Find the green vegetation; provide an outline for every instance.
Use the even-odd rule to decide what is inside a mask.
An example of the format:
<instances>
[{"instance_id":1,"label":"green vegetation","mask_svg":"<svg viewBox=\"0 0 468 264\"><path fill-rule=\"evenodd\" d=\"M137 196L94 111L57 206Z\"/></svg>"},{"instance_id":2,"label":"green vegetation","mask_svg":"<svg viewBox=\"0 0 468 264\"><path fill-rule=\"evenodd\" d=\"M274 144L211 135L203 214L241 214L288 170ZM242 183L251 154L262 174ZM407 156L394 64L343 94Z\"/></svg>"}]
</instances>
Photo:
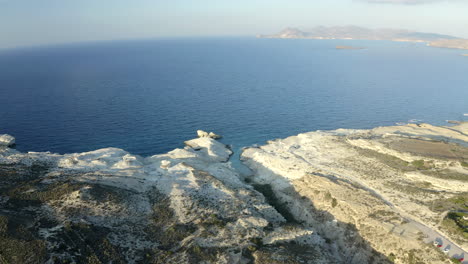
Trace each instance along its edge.
<instances>
[{"instance_id":1,"label":"green vegetation","mask_svg":"<svg viewBox=\"0 0 468 264\"><path fill-rule=\"evenodd\" d=\"M454 211L463 210L468 210L468 193L464 193L452 197L448 199L442 199L434 201L430 206L431 209L436 212Z\"/></svg>"},{"instance_id":2,"label":"green vegetation","mask_svg":"<svg viewBox=\"0 0 468 264\"><path fill-rule=\"evenodd\" d=\"M334 209L338 204L337 199L336 198L332 198L332 203L331 204Z\"/></svg>"},{"instance_id":3,"label":"green vegetation","mask_svg":"<svg viewBox=\"0 0 468 264\"><path fill-rule=\"evenodd\" d=\"M67 182L62 182L50 184L51 185L42 186L36 181L32 181L32 182L25 184L19 186L9 191L8 195L11 198L19 200L27 201L46 202L60 199L62 197L80 189L83 185L83 184Z\"/></svg>"},{"instance_id":4,"label":"green vegetation","mask_svg":"<svg viewBox=\"0 0 468 264\"><path fill-rule=\"evenodd\" d=\"M197 228L193 225L183 224L177 224L173 210L169 206L169 200L165 197L164 197L158 201L154 204L153 209L152 225L146 229L146 232L160 244L160 250L168 251L177 246L178 246L181 241L196 231Z\"/></svg>"},{"instance_id":5,"label":"green vegetation","mask_svg":"<svg viewBox=\"0 0 468 264\"><path fill-rule=\"evenodd\" d=\"M182 224L171 224L168 228L158 229L159 233L152 233L156 236L154 238L161 244L160 248L166 250L170 250L175 247L179 245L181 241L190 235L194 233L197 229L194 225Z\"/></svg>"},{"instance_id":6,"label":"green vegetation","mask_svg":"<svg viewBox=\"0 0 468 264\"><path fill-rule=\"evenodd\" d=\"M125 198L129 196L130 192L125 190L119 189L117 189L113 187L102 185L95 184L89 189L89 193L91 196L92 200L95 200L99 202L111 202L116 204L125 203Z\"/></svg>"},{"instance_id":7,"label":"green vegetation","mask_svg":"<svg viewBox=\"0 0 468 264\"><path fill-rule=\"evenodd\" d=\"M391 155L380 153L376 151L368 149L358 148L355 149L359 152L359 154L370 158L374 158L385 164L390 167L401 171L411 171L415 170L415 168L411 166L410 165L409 167L410 163L399 158Z\"/></svg>"},{"instance_id":8,"label":"green vegetation","mask_svg":"<svg viewBox=\"0 0 468 264\"><path fill-rule=\"evenodd\" d=\"M252 263L263 264L282 264L311 263L315 263L315 261L320 255L317 248L309 246L301 245L295 243L289 242L291 243L282 243L274 245L268 245L258 249L253 253L254 257L254 262L252 258Z\"/></svg>"},{"instance_id":9,"label":"green vegetation","mask_svg":"<svg viewBox=\"0 0 468 264\"><path fill-rule=\"evenodd\" d=\"M431 159L431 161L419 160L415 160L411 162L411 165L417 169L418 170L426 170L433 169L434 167L434 163Z\"/></svg>"},{"instance_id":10,"label":"green vegetation","mask_svg":"<svg viewBox=\"0 0 468 264\"><path fill-rule=\"evenodd\" d=\"M468 162L461 161L460 164L462 167L468 168Z\"/></svg>"},{"instance_id":11,"label":"green vegetation","mask_svg":"<svg viewBox=\"0 0 468 264\"><path fill-rule=\"evenodd\" d=\"M463 238L464 240L468 239L468 221L463 219L463 216L468 214L454 212L450 212L442 222L442 227L449 233L453 235L456 235Z\"/></svg>"},{"instance_id":12,"label":"green vegetation","mask_svg":"<svg viewBox=\"0 0 468 264\"><path fill-rule=\"evenodd\" d=\"M47 184L42 183L40 179L32 179L22 178L22 181L11 187L4 189L3 194L10 197L5 206L9 208L14 208L15 214L8 216L0 216L0 259L6 263L44 263L46 256L46 250L45 241L39 240L36 228L41 227L49 228L60 224L53 220L37 215L34 210L24 214L21 208L32 207L38 210L43 203L59 200L82 188L84 184L69 180ZM64 256L52 256L52 262L57 263L125 263L124 251L110 242L107 237L111 231L107 228L88 224L81 222L76 223L68 221L63 224L65 228L56 230L57 247L53 251ZM118 201L115 199L122 199L122 192L118 192L111 188L94 185L89 190L91 197L99 202L106 201ZM31 168L37 174L43 173L46 169L40 166ZM11 220L7 219L12 216Z\"/></svg>"},{"instance_id":13,"label":"green vegetation","mask_svg":"<svg viewBox=\"0 0 468 264\"><path fill-rule=\"evenodd\" d=\"M160 264L185 262L192 263L217 263L219 257L219 253L223 251L223 248L210 247L208 248L195 244L185 248L180 248L176 251L156 249L146 251L144 260L140 263L147 263ZM183 259L187 258L187 261L181 261L179 252L184 255Z\"/></svg>"},{"instance_id":14,"label":"green vegetation","mask_svg":"<svg viewBox=\"0 0 468 264\"><path fill-rule=\"evenodd\" d=\"M88 257L86 262L89 264L99 264L103 263L99 260L99 258L94 254Z\"/></svg>"},{"instance_id":15,"label":"green vegetation","mask_svg":"<svg viewBox=\"0 0 468 264\"><path fill-rule=\"evenodd\" d=\"M462 263L459 259L455 258L450 258L450 259L452 262L457 264Z\"/></svg>"},{"instance_id":16,"label":"green vegetation","mask_svg":"<svg viewBox=\"0 0 468 264\"><path fill-rule=\"evenodd\" d=\"M198 263L202 263L205 262L205 263L209 262L214 263L218 263L218 255L224 250L221 248L202 248L202 251L200 255L198 255Z\"/></svg>"},{"instance_id":17,"label":"green vegetation","mask_svg":"<svg viewBox=\"0 0 468 264\"><path fill-rule=\"evenodd\" d=\"M223 220L215 214L211 214L205 221L203 221L202 225L204 225L206 227L212 226L213 225L218 227L219 228L224 228L227 222Z\"/></svg>"},{"instance_id":18,"label":"green vegetation","mask_svg":"<svg viewBox=\"0 0 468 264\"><path fill-rule=\"evenodd\" d=\"M380 153L376 151L367 149L357 148L355 149L362 155L367 157L374 158L385 164L390 167L401 171L406 172L418 170L426 172L426 171L431 170L435 168L434 161L430 160L416 160L409 162L403 160L397 157L387 154ZM448 175L442 175L448 177L453 177L455 179L459 179L461 175L452 175L449 173L444 173ZM432 174L432 171L428 172Z\"/></svg>"},{"instance_id":19,"label":"green vegetation","mask_svg":"<svg viewBox=\"0 0 468 264\"><path fill-rule=\"evenodd\" d=\"M413 166L417 169L420 170L425 168L425 164L424 160L414 160L416 161L412 161L411 164Z\"/></svg>"},{"instance_id":20,"label":"green vegetation","mask_svg":"<svg viewBox=\"0 0 468 264\"><path fill-rule=\"evenodd\" d=\"M378 210L368 215L370 218L375 219L381 222L394 223L398 223L403 224L405 220L397 214L395 212L386 210Z\"/></svg>"},{"instance_id":21,"label":"green vegetation","mask_svg":"<svg viewBox=\"0 0 468 264\"><path fill-rule=\"evenodd\" d=\"M422 188L428 188L432 187L432 183L425 181L421 181L423 182L416 182L413 184L417 187Z\"/></svg>"},{"instance_id":22,"label":"green vegetation","mask_svg":"<svg viewBox=\"0 0 468 264\"><path fill-rule=\"evenodd\" d=\"M34 163L29 169L32 177L35 178L45 175L48 171L49 170L49 166L46 165L48 164Z\"/></svg>"},{"instance_id":23,"label":"green vegetation","mask_svg":"<svg viewBox=\"0 0 468 264\"><path fill-rule=\"evenodd\" d=\"M1 236L7 232L8 224L8 218L6 216L0 215L0 236Z\"/></svg>"},{"instance_id":24,"label":"green vegetation","mask_svg":"<svg viewBox=\"0 0 468 264\"><path fill-rule=\"evenodd\" d=\"M197 245L195 245L190 248L186 251L189 253L189 257L190 259L189 263L216 263L218 259L218 254L220 250L221 249L215 248L204 248Z\"/></svg>"},{"instance_id":25,"label":"green vegetation","mask_svg":"<svg viewBox=\"0 0 468 264\"><path fill-rule=\"evenodd\" d=\"M261 247L263 246L263 242L262 238L258 237L254 238L251 238L250 241L251 242L257 246L257 247Z\"/></svg>"},{"instance_id":26,"label":"green vegetation","mask_svg":"<svg viewBox=\"0 0 468 264\"><path fill-rule=\"evenodd\" d=\"M0 216L0 263L42 263L45 261L46 253L46 247L44 241L36 239L24 226L11 222L9 218L5 216Z\"/></svg>"},{"instance_id":27,"label":"green vegetation","mask_svg":"<svg viewBox=\"0 0 468 264\"><path fill-rule=\"evenodd\" d=\"M143 263L161 264L172 263L171 259L174 255L174 251L167 251L155 249L151 249L153 250L146 250L144 256L145 256L144 261L141 262Z\"/></svg>"},{"instance_id":28,"label":"green vegetation","mask_svg":"<svg viewBox=\"0 0 468 264\"><path fill-rule=\"evenodd\" d=\"M378 210L374 212L370 214L369 213L369 217L376 219L381 219L381 217L393 217L398 215L395 212L386 210Z\"/></svg>"},{"instance_id":29,"label":"green vegetation","mask_svg":"<svg viewBox=\"0 0 468 264\"><path fill-rule=\"evenodd\" d=\"M46 251L45 243L40 240L33 240L29 241L20 239L16 239L7 237L0 237L0 252L1 260L6 263L44 263L45 259Z\"/></svg>"},{"instance_id":30,"label":"green vegetation","mask_svg":"<svg viewBox=\"0 0 468 264\"><path fill-rule=\"evenodd\" d=\"M79 252L80 254L75 255L78 263L117 263L115 264L126 263L125 258L122 253L122 249L112 244L107 237L110 232L107 228L92 225L80 222L76 223L70 222L66 222L64 225L63 233L58 235L63 239L68 248L65 247L61 250L68 252ZM63 263L63 260L59 261Z\"/></svg>"},{"instance_id":31,"label":"green vegetation","mask_svg":"<svg viewBox=\"0 0 468 264\"><path fill-rule=\"evenodd\" d=\"M407 184L391 182L385 182L384 185L385 187L399 191L407 194L414 195L427 195L436 193L433 190L427 189L423 187L422 188L420 184Z\"/></svg>"},{"instance_id":32,"label":"green vegetation","mask_svg":"<svg viewBox=\"0 0 468 264\"><path fill-rule=\"evenodd\" d=\"M434 170L424 171L423 174L433 177L435 177L448 180L454 180L467 182L468 180L468 174L466 174L450 170L451 169L446 169L442 170Z\"/></svg>"},{"instance_id":33,"label":"green vegetation","mask_svg":"<svg viewBox=\"0 0 468 264\"><path fill-rule=\"evenodd\" d=\"M337 206L338 204L338 203L337 199L333 197L329 191L328 190L325 194L324 199L331 202L331 205L333 208Z\"/></svg>"},{"instance_id":34,"label":"green vegetation","mask_svg":"<svg viewBox=\"0 0 468 264\"><path fill-rule=\"evenodd\" d=\"M412 264L425 264L425 263L421 261L421 260L418 256L418 255L422 254L417 251L418 250L412 249L403 257L403 263Z\"/></svg>"}]
</instances>

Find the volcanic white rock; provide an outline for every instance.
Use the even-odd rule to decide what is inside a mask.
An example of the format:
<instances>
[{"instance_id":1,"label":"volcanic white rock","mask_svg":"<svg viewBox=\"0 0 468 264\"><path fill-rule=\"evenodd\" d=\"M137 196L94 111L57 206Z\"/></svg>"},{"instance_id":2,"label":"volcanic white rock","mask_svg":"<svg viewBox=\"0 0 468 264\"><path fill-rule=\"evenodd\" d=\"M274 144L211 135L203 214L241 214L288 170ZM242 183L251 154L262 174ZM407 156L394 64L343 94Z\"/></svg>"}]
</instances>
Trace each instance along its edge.
<instances>
[{"instance_id":1,"label":"volcanic white rock","mask_svg":"<svg viewBox=\"0 0 468 264\"><path fill-rule=\"evenodd\" d=\"M167 169L171 164L171 162L167 160L162 160L161 163L160 167L163 169Z\"/></svg>"},{"instance_id":2,"label":"volcanic white rock","mask_svg":"<svg viewBox=\"0 0 468 264\"><path fill-rule=\"evenodd\" d=\"M83 153L59 154L32 152L24 153L8 148L0 148L0 173L9 176L8 181L0 181L0 187L16 191L0 193L0 209L6 206L10 210L1 216L16 221L23 218L30 222L31 234L45 245L51 264L53 256L65 261L78 263L87 261L90 253L100 250L99 240L105 239L103 244L112 254L116 263L130 263L143 262L149 257L158 263L248 263L242 253L252 246L261 247L263 243L257 242L267 237L268 250L283 247L280 243L294 243L295 239L305 247L320 253L312 255L317 263L333 263L332 252L325 247L322 239L309 239L313 233L311 228L297 226L297 231L286 236L280 231L286 220L274 207L267 203L265 197L244 181L228 161L232 150L208 136L186 141L187 147L144 158L116 148L107 148ZM279 250L278 255L292 260L303 255ZM14 186L16 178L24 181L32 179L28 184ZM27 203L37 197L41 198L40 203ZM33 263L45 263L46 259L34 259ZM69 236L81 238L70 242ZM211 261L202 260L207 253ZM7 195L18 195L10 200ZM80 237L89 238L89 244ZM19 200L24 201L18 205L13 203ZM45 255L35 252L38 258ZM90 238L97 230L96 237ZM90 248L95 251L87 252Z\"/></svg>"},{"instance_id":3,"label":"volcanic white rock","mask_svg":"<svg viewBox=\"0 0 468 264\"><path fill-rule=\"evenodd\" d=\"M4 135L0 135L0 146L7 146L7 147L11 146L15 144L15 138L13 136L6 134L2 134Z\"/></svg>"},{"instance_id":4,"label":"volcanic white rock","mask_svg":"<svg viewBox=\"0 0 468 264\"><path fill-rule=\"evenodd\" d=\"M200 138L204 137L208 137L214 139L220 139L221 137L220 135L216 134L213 132L209 132L209 133L202 130L197 130L197 136Z\"/></svg>"},{"instance_id":5,"label":"volcanic white rock","mask_svg":"<svg viewBox=\"0 0 468 264\"><path fill-rule=\"evenodd\" d=\"M220 135L216 134L213 132L209 132L209 135L207 135L211 138L215 139L219 139L222 137Z\"/></svg>"},{"instance_id":6,"label":"volcanic white rock","mask_svg":"<svg viewBox=\"0 0 468 264\"><path fill-rule=\"evenodd\" d=\"M209 135L209 133L202 130L197 130L197 134L199 138L200 136L200 138L203 137L208 137Z\"/></svg>"}]
</instances>

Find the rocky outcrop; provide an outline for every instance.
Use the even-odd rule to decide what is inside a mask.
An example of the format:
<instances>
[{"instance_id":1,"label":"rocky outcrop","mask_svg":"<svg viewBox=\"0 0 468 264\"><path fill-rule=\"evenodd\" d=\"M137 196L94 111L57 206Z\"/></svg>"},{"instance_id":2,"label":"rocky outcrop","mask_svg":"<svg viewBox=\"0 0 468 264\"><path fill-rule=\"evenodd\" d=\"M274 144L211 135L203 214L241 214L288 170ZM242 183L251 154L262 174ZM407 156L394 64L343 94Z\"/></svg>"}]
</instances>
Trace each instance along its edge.
<instances>
[{"instance_id":1,"label":"rocky outcrop","mask_svg":"<svg viewBox=\"0 0 468 264\"><path fill-rule=\"evenodd\" d=\"M216 134L213 132L206 132L202 130L197 130L197 134L199 138L206 137L214 139L220 139L221 137L221 136Z\"/></svg>"},{"instance_id":2,"label":"rocky outcrop","mask_svg":"<svg viewBox=\"0 0 468 264\"><path fill-rule=\"evenodd\" d=\"M6 134L2 134L4 135L0 135L0 147L3 146L9 147L14 145L15 143L15 138L13 136Z\"/></svg>"},{"instance_id":3,"label":"rocky outcrop","mask_svg":"<svg viewBox=\"0 0 468 264\"><path fill-rule=\"evenodd\" d=\"M302 258L314 263L336 263L333 252L313 229L299 225L290 226L282 215L265 198L262 194L246 183L227 161L232 152L224 145L208 136L186 141L186 147L146 158L131 154L121 149L109 148L88 152L61 155L57 154L32 152L24 153L8 148L0 149L0 258L8 263L198 263L276 263L286 260L296 264ZM284 249L299 246L305 251L292 254ZM286 228L292 231L285 235ZM273 258L269 252L275 252Z\"/></svg>"}]
</instances>

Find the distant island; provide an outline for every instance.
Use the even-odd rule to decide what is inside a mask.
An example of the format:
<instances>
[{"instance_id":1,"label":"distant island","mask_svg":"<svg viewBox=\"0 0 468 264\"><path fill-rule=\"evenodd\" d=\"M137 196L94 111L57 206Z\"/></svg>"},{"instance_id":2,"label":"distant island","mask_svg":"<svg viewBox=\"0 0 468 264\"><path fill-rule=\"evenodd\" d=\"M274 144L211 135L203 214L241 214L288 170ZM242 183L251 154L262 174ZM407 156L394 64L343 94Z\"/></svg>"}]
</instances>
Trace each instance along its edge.
<instances>
[{"instance_id":1,"label":"distant island","mask_svg":"<svg viewBox=\"0 0 468 264\"><path fill-rule=\"evenodd\" d=\"M462 49L468 49L468 40L452 36L433 33L418 32L400 29L371 29L355 26L345 26L329 27L319 26L306 30L302 30L295 28L287 28L276 34L270 35L257 35L258 38L271 38L294 39L337 39L350 40L354 39L359 40L384 40L410 42L426 42L428 46L445 48Z\"/></svg>"},{"instance_id":2,"label":"distant island","mask_svg":"<svg viewBox=\"0 0 468 264\"><path fill-rule=\"evenodd\" d=\"M462 54L462 56L467 56L468 58L468 54Z\"/></svg>"}]
</instances>

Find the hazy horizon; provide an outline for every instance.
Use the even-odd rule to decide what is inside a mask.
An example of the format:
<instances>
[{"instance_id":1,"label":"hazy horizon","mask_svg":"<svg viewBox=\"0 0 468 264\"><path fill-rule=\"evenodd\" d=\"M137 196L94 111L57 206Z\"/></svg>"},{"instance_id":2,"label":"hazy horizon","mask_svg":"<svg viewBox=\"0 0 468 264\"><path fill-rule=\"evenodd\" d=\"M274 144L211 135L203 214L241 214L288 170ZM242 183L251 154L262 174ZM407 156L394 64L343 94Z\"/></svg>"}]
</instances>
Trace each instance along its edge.
<instances>
[{"instance_id":1,"label":"hazy horizon","mask_svg":"<svg viewBox=\"0 0 468 264\"><path fill-rule=\"evenodd\" d=\"M100 41L184 37L206 37L251 36L276 33L287 27L294 27L305 29L321 25L326 26L339 26L352 25L369 28L386 28L405 29L423 32L451 35L462 38L468 38L468 2L461 0L337 0L331 1L319 0L312 2L305 0L297 0L293 4L278 0L242 0L234 2L206 0L202 3L185 0L177 0L167 3L163 1L137 0L131 3L121 0L114 0L67 2L56 0L33 1L29 0L0 0L0 47L6 48L67 43Z\"/></svg>"}]
</instances>

